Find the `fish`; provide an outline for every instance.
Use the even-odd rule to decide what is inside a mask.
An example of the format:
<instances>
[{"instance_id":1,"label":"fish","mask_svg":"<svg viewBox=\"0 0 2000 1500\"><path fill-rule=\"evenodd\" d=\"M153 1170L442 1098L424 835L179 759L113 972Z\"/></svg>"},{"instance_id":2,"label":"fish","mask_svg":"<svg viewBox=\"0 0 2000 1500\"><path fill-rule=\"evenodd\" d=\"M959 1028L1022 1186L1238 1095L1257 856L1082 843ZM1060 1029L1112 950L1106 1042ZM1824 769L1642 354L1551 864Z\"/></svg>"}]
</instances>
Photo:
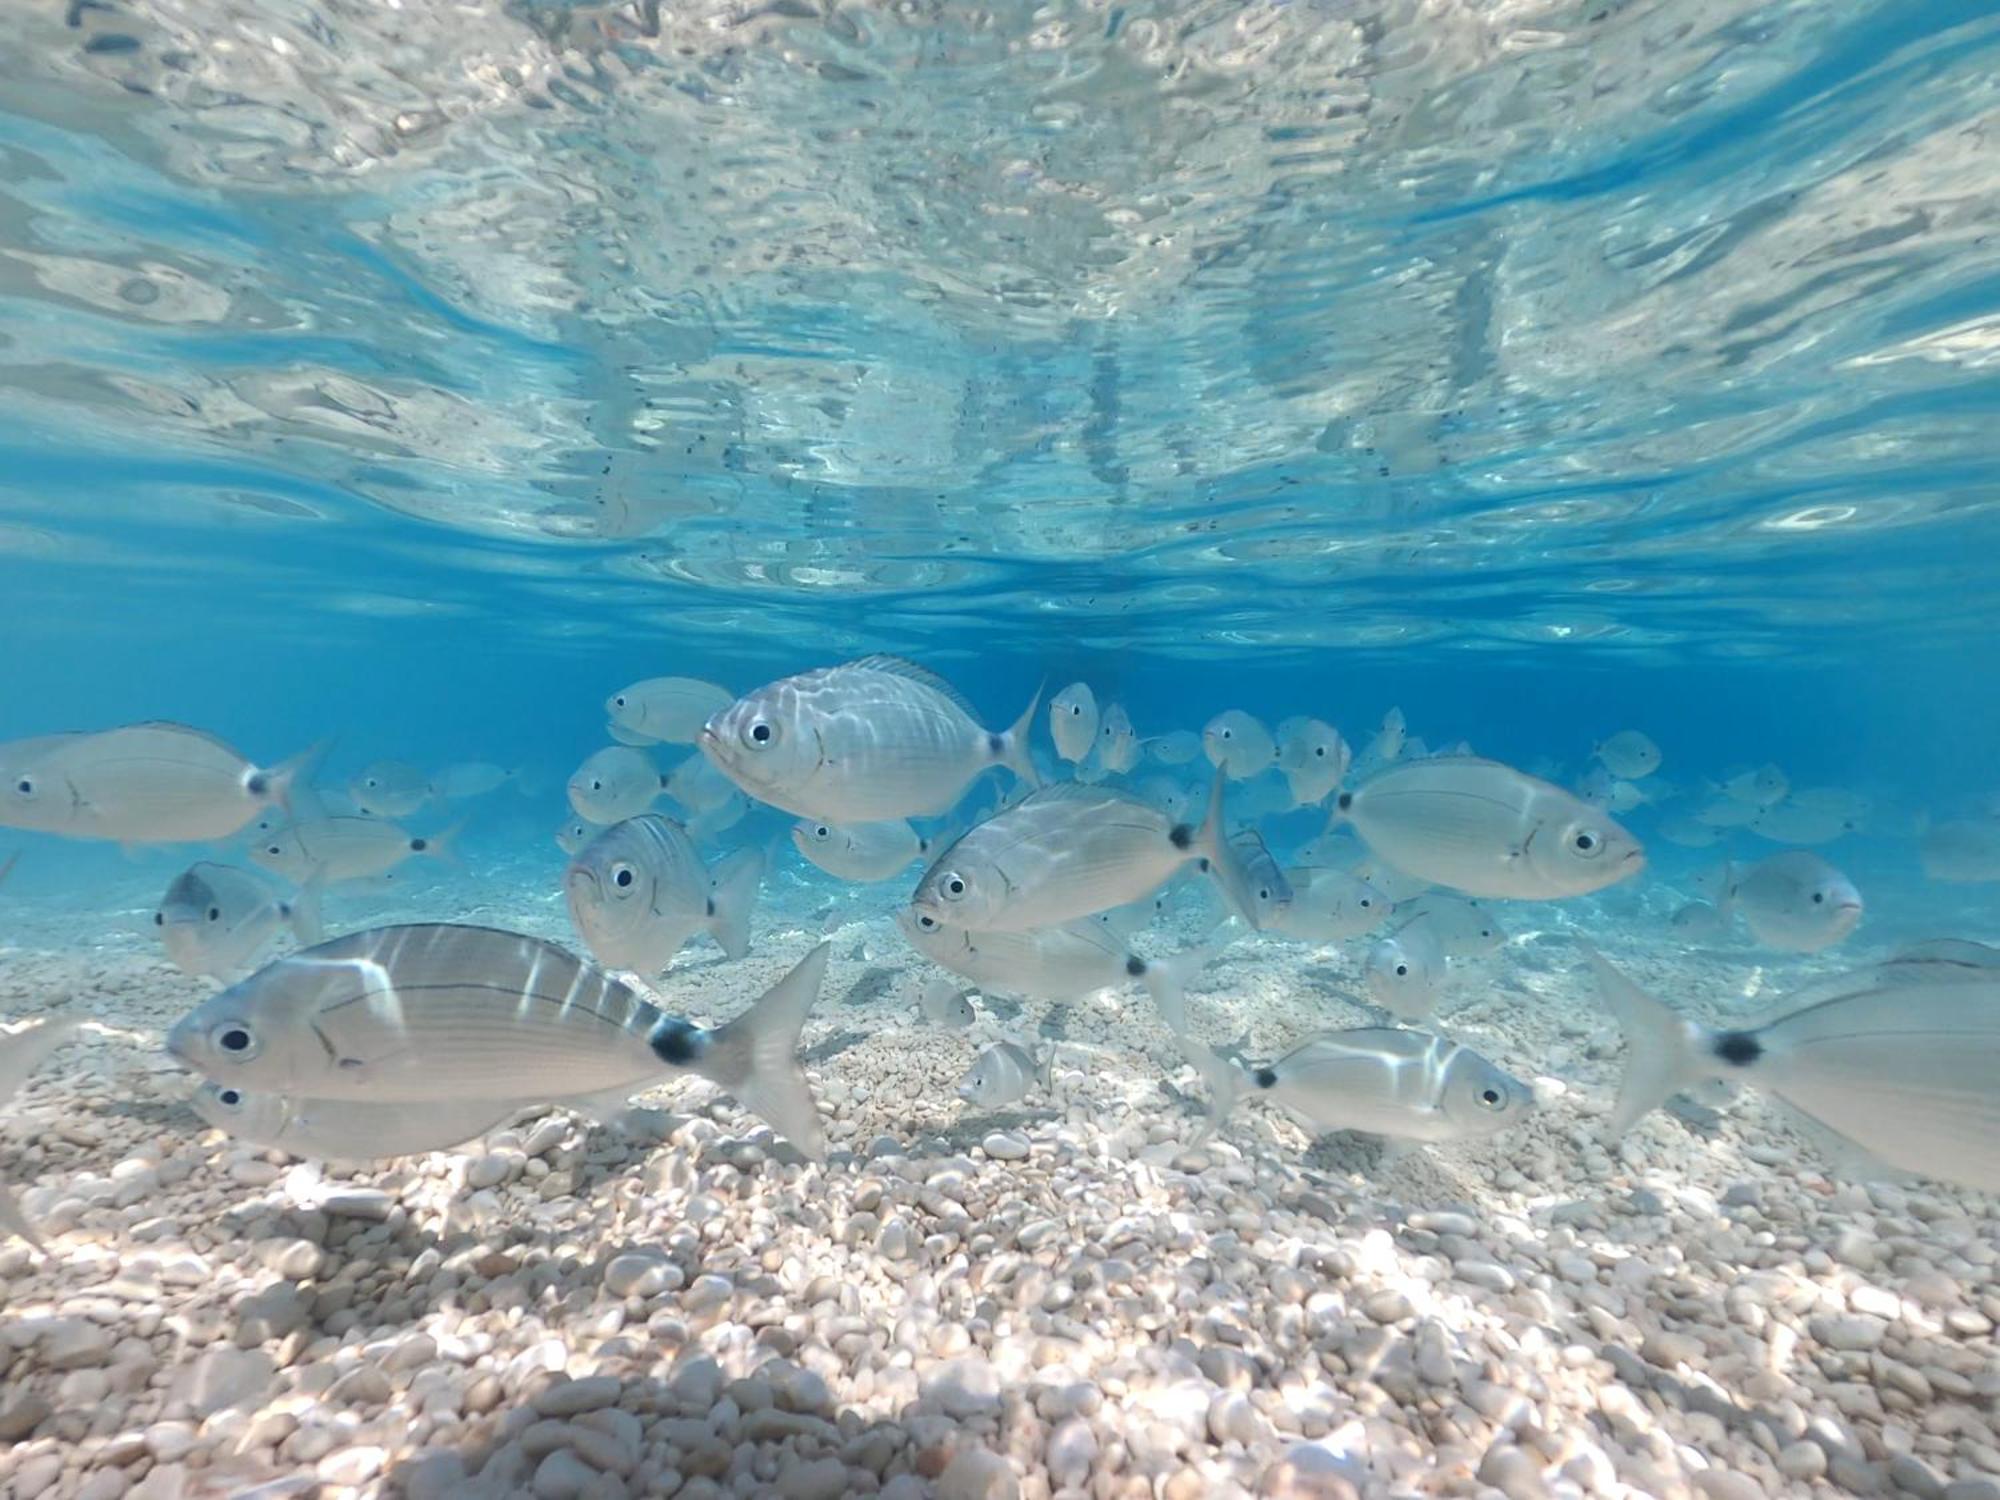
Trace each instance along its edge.
<instances>
[{"instance_id":1,"label":"fish","mask_svg":"<svg viewBox=\"0 0 2000 1500\"><path fill-rule=\"evenodd\" d=\"M1035 999L1075 999L1134 979L1142 983L1169 1029L1179 1032L1186 1028L1185 991L1189 982L1230 941L1226 935L1163 960L1149 960L1133 951L1119 932L1092 919L1059 927L1020 932L973 932L941 924L906 907L896 914L897 927L913 948L930 961L978 986L982 992L1012 994Z\"/></svg>"},{"instance_id":2,"label":"fish","mask_svg":"<svg viewBox=\"0 0 2000 1500\"><path fill-rule=\"evenodd\" d=\"M81 1018L70 1016L45 1016L9 1031L0 1031L0 1108L4 1108L24 1087L30 1075L80 1027ZM0 1230L19 1236L44 1256L49 1252L12 1192L0 1182Z\"/></svg>"},{"instance_id":3,"label":"fish","mask_svg":"<svg viewBox=\"0 0 2000 1500\"><path fill-rule=\"evenodd\" d=\"M1577 786L1578 795L1586 802L1603 808L1615 814L1625 812L1644 805L1647 800L1646 792L1634 782L1617 779L1602 765L1593 768L1580 779Z\"/></svg>"},{"instance_id":4,"label":"fish","mask_svg":"<svg viewBox=\"0 0 2000 1500\"><path fill-rule=\"evenodd\" d=\"M1772 1094L1874 1162L1915 1175L1991 1192L2000 1189L2000 1088L2000 955L1989 949L1969 962L1965 948L1914 953L1819 983L1763 1024L1748 1028L1718 1028L1684 1015L1648 994L1593 949L1584 950L1604 1003L1628 1043L1625 1070L1606 1133L1616 1139L1677 1092L1711 1081L1740 1083Z\"/></svg>"},{"instance_id":5,"label":"fish","mask_svg":"<svg viewBox=\"0 0 2000 1500\"><path fill-rule=\"evenodd\" d=\"M1654 773L1662 763L1662 754L1657 744L1642 732L1635 730L1622 730L1606 737L1594 747L1593 754L1613 777L1626 781L1636 781Z\"/></svg>"},{"instance_id":6,"label":"fish","mask_svg":"<svg viewBox=\"0 0 2000 1500\"><path fill-rule=\"evenodd\" d=\"M1392 707L1385 715L1378 730L1356 760L1356 765L1376 772L1397 761L1403 752L1407 738L1405 717L1400 707Z\"/></svg>"},{"instance_id":7,"label":"fish","mask_svg":"<svg viewBox=\"0 0 2000 1500\"><path fill-rule=\"evenodd\" d=\"M1375 854L1408 874L1475 896L1520 899L1554 899L1585 894L1637 875L1645 860L1639 841L1609 817L1560 788L1499 763L1478 758L1446 757L1396 765L1337 798L1336 805Z\"/></svg>"},{"instance_id":8,"label":"fish","mask_svg":"<svg viewBox=\"0 0 2000 1500\"><path fill-rule=\"evenodd\" d=\"M1708 797L1692 815L1695 821L1712 829L1723 829L1746 826L1757 817L1761 809L1760 804L1738 798L1724 791L1719 791Z\"/></svg>"},{"instance_id":9,"label":"fish","mask_svg":"<svg viewBox=\"0 0 2000 1500\"><path fill-rule=\"evenodd\" d=\"M355 808L364 815L381 818L401 818L416 812L440 793L422 770L403 762L380 761L371 764L349 781L348 794Z\"/></svg>"},{"instance_id":10,"label":"fish","mask_svg":"<svg viewBox=\"0 0 2000 1500\"><path fill-rule=\"evenodd\" d=\"M600 826L581 818L571 818L560 827L555 836L555 842L564 853L573 855L577 853L602 831Z\"/></svg>"},{"instance_id":11,"label":"fish","mask_svg":"<svg viewBox=\"0 0 2000 1500\"><path fill-rule=\"evenodd\" d=\"M717 810L733 799L741 800L742 796L737 787L704 756L698 753L682 761L663 781L665 793L690 814L698 817Z\"/></svg>"},{"instance_id":12,"label":"fish","mask_svg":"<svg viewBox=\"0 0 2000 1500\"><path fill-rule=\"evenodd\" d=\"M1817 855L1801 850L1778 853L1740 872L1733 864L1725 866L1719 910L1725 923L1732 913L1741 915L1757 940L1769 946L1800 952L1818 952L1843 940L1859 922L1864 911L1861 895L1846 876Z\"/></svg>"},{"instance_id":13,"label":"fish","mask_svg":"<svg viewBox=\"0 0 2000 1500\"><path fill-rule=\"evenodd\" d=\"M279 1150L306 1160L361 1163L452 1149L486 1135L520 1111L519 1105L477 1098L390 1102L317 1099L250 1092L236 1085L204 1081L190 1102L203 1121L250 1145Z\"/></svg>"},{"instance_id":14,"label":"fish","mask_svg":"<svg viewBox=\"0 0 2000 1500\"><path fill-rule=\"evenodd\" d=\"M1191 804L1190 790L1163 774L1144 778L1132 787L1134 794L1156 806L1172 820L1178 822L1184 819Z\"/></svg>"},{"instance_id":15,"label":"fish","mask_svg":"<svg viewBox=\"0 0 2000 1500\"><path fill-rule=\"evenodd\" d=\"M1244 1095L1261 1096L1300 1114L1319 1134L1339 1130L1365 1132L1396 1142L1438 1143L1485 1138L1526 1119L1535 1107L1530 1087L1475 1051L1443 1037L1404 1028L1366 1027L1320 1033L1265 1067L1248 1068L1199 1043L1183 1046L1212 1093L1207 1133L1218 1129Z\"/></svg>"},{"instance_id":16,"label":"fish","mask_svg":"<svg viewBox=\"0 0 2000 1500\"><path fill-rule=\"evenodd\" d=\"M790 835L795 846L812 864L842 880L866 883L889 879L932 851L933 841L920 835L905 819L849 825L802 819L794 824Z\"/></svg>"},{"instance_id":17,"label":"fish","mask_svg":"<svg viewBox=\"0 0 2000 1500\"><path fill-rule=\"evenodd\" d=\"M941 975L935 975L925 985L919 995L919 1012L927 1023L940 1029L957 1030L971 1026L977 1017L964 987Z\"/></svg>"},{"instance_id":18,"label":"fish","mask_svg":"<svg viewBox=\"0 0 2000 1500\"><path fill-rule=\"evenodd\" d=\"M1669 842L1681 847L1694 848L1711 847L1723 837L1722 830L1685 811L1678 811L1660 819L1653 830Z\"/></svg>"},{"instance_id":19,"label":"fish","mask_svg":"<svg viewBox=\"0 0 2000 1500\"><path fill-rule=\"evenodd\" d=\"M1774 806L1760 809L1747 825L1755 833L1774 842L1804 846L1819 845L1835 841L1859 830L1858 821L1837 806L1788 798Z\"/></svg>"},{"instance_id":20,"label":"fish","mask_svg":"<svg viewBox=\"0 0 2000 1500\"><path fill-rule=\"evenodd\" d=\"M749 951L749 922L763 871L762 851L747 848L727 857L710 872L681 824L657 815L643 815L608 827L577 853L565 873L564 888L572 922L598 963L647 975L661 972L697 932L708 931L729 959L742 959Z\"/></svg>"},{"instance_id":21,"label":"fish","mask_svg":"<svg viewBox=\"0 0 2000 1500\"><path fill-rule=\"evenodd\" d=\"M686 677L670 676L641 680L608 697L604 706L611 725L640 741L692 744L698 740L702 727L712 718L727 709L734 700L734 694L714 683Z\"/></svg>"},{"instance_id":22,"label":"fish","mask_svg":"<svg viewBox=\"0 0 2000 1500\"><path fill-rule=\"evenodd\" d=\"M1199 828L1169 821L1159 810L1128 793L1069 781L1045 788L973 828L940 853L916 886L910 906L942 924L976 930L1021 930L1058 925L1147 896L1187 864L1203 862L1236 910L1248 914L1255 908L1247 877L1224 835L1223 772L1217 771L1206 818Z\"/></svg>"},{"instance_id":23,"label":"fish","mask_svg":"<svg viewBox=\"0 0 2000 1500\"><path fill-rule=\"evenodd\" d=\"M1395 910L1394 904L1371 883L1343 870L1320 866L1293 867L1286 872L1294 896L1287 910L1280 914L1271 931L1300 942L1335 943L1360 937L1381 926Z\"/></svg>"},{"instance_id":24,"label":"fish","mask_svg":"<svg viewBox=\"0 0 2000 1500\"><path fill-rule=\"evenodd\" d=\"M1735 800L1760 808L1769 808L1782 801L1789 790L1789 781L1784 772L1772 763L1732 776L1724 784L1724 791Z\"/></svg>"},{"instance_id":25,"label":"fish","mask_svg":"<svg viewBox=\"0 0 2000 1500\"><path fill-rule=\"evenodd\" d=\"M1222 769L1231 780L1244 780L1269 768L1277 759L1277 745L1270 732L1261 721L1244 711L1231 709L1217 715L1204 727L1202 735L1204 750L1211 764Z\"/></svg>"},{"instance_id":26,"label":"fish","mask_svg":"<svg viewBox=\"0 0 2000 1500\"><path fill-rule=\"evenodd\" d=\"M1705 940L1721 936L1727 930L1727 924L1721 911L1713 904L1703 901L1694 901L1683 905L1675 911L1670 919L1670 924L1675 931L1685 937L1697 940Z\"/></svg>"},{"instance_id":27,"label":"fish","mask_svg":"<svg viewBox=\"0 0 2000 1500\"><path fill-rule=\"evenodd\" d=\"M741 821L751 808L748 800L732 788L728 797L687 820L685 826L689 836L698 844L710 843Z\"/></svg>"},{"instance_id":28,"label":"fish","mask_svg":"<svg viewBox=\"0 0 2000 1500\"><path fill-rule=\"evenodd\" d=\"M386 874L413 856L449 861L455 858L455 843L464 826L462 821L434 835L412 835L394 823L370 817L338 815L304 823L294 822L268 831L248 850L252 862L300 886L317 879L322 886Z\"/></svg>"},{"instance_id":29,"label":"fish","mask_svg":"<svg viewBox=\"0 0 2000 1500\"><path fill-rule=\"evenodd\" d=\"M1352 760L1351 751L1337 729L1315 718L1297 718L1284 722L1279 728L1277 763L1287 779L1295 806L1319 805L1345 778Z\"/></svg>"},{"instance_id":30,"label":"fish","mask_svg":"<svg viewBox=\"0 0 2000 1500\"><path fill-rule=\"evenodd\" d=\"M997 734L982 728L971 706L948 682L922 667L892 656L871 656L776 681L737 700L704 724L699 741L703 753L749 796L800 816L836 823L869 822L948 811L975 778L992 766L1005 766L1028 788L1040 785L1030 752L1029 735L1040 692L1010 729Z\"/></svg>"},{"instance_id":31,"label":"fish","mask_svg":"<svg viewBox=\"0 0 2000 1500\"><path fill-rule=\"evenodd\" d=\"M1125 774L1137 764L1141 751L1141 744L1123 704L1113 703L1102 712L1097 742L1098 762L1103 771L1112 774Z\"/></svg>"},{"instance_id":32,"label":"fish","mask_svg":"<svg viewBox=\"0 0 2000 1500\"><path fill-rule=\"evenodd\" d=\"M1176 766L1190 763L1203 753L1203 743L1200 735L1188 730L1175 730L1163 735L1148 738L1143 744L1144 752L1158 763L1168 766Z\"/></svg>"},{"instance_id":33,"label":"fish","mask_svg":"<svg viewBox=\"0 0 2000 1500\"><path fill-rule=\"evenodd\" d=\"M1410 901L1406 916L1423 918L1429 933L1449 962L1460 963L1489 958L1502 951L1510 936L1492 908L1478 902L1438 891L1427 891Z\"/></svg>"},{"instance_id":34,"label":"fish","mask_svg":"<svg viewBox=\"0 0 2000 1500\"><path fill-rule=\"evenodd\" d=\"M1924 874L1930 880L1949 883L1982 883L2000 881L2000 818L1966 818L1929 824L1920 837L1919 858Z\"/></svg>"},{"instance_id":35,"label":"fish","mask_svg":"<svg viewBox=\"0 0 2000 1500\"><path fill-rule=\"evenodd\" d=\"M611 746L598 750L584 760L567 782L569 804L579 816L605 827L649 811L666 787L666 781L643 750L628 746Z\"/></svg>"},{"instance_id":36,"label":"fish","mask_svg":"<svg viewBox=\"0 0 2000 1500\"><path fill-rule=\"evenodd\" d=\"M673 1076L694 1073L717 1085L811 1157L824 1156L824 1135L807 1079L796 1057L798 1037L821 986L832 945L821 942L740 1017L711 1029L663 1012L628 984L551 942L503 930L455 924L414 924L366 929L284 957L204 1001L169 1029L167 1052L211 1081L251 1092L354 1101L432 1102L474 1098L521 1105L634 1092Z\"/></svg>"},{"instance_id":37,"label":"fish","mask_svg":"<svg viewBox=\"0 0 2000 1500\"><path fill-rule=\"evenodd\" d=\"M980 1053L957 1087L959 1099L986 1110L1006 1107L1023 1099L1037 1082L1045 1089L1050 1085L1049 1063L1039 1061L1026 1049L1011 1041L1000 1041Z\"/></svg>"},{"instance_id":38,"label":"fish","mask_svg":"<svg viewBox=\"0 0 2000 1500\"><path fill-rule=\"evenodd\" d=\"M9 766L6 783L0 786L0 825L72 837L105 839L130 844L215 841L233 836L267 808L289 809L295 788L303 792L320 753L319 746L272 769L257 767L220 739L197 729L166 722L149 722L100 732L53 735L0 746L0 765Z\"/></svg>"},{"instance_id":39,"label":"fish","mask_svg":"<svg viewBox=\"0 0 2000 1500\"><path fill-rule=\"evenodd\" d=\"M1049 709L1050 732L1058 754L1064 760L1074 763L1083 761L1094 747L1099 727L1099 709L1094 694L1088 684L1078 681L1063 689L1050 700Z\"/></svg>"},{"instance_id":40,"label":"fish","mask_svg":"<svg viewBox=\"0 0 2000 1500\"><path fill-rule=\"evenodd\" d=\"M1250 906L1238 914L1257 931L1271 930L1282 921L1293 900L1293 892L1285 872L1272 855L1257 829L1243 829L1230 837L1229 844L1244 877L1243 888ZM1230 891L1224 886L1225 898Z\"/></svg>"},{"instance_id":41,"label":"fish","mask_svg":"<svg viewBox=\"0 0 2000 1500\"><path fill-rule=\"evenodd\" d=\"M1446 959L1428 918L1421 915L1403 920L1393 932L1372 945L1363 966L1364 986L1372 1002L1404 1021L1419 1021L1433 1013L1446 971Z\"/></svg>"},{"instance_id":42,"label":"fish","mask_svg":"<svg viewBox=\"0 0 2000 1500\"><path fill-rule=\"evenodd\" d=\"M459 801L485 796L511 782L519 787L525 778L521 767L511 771L489 762L457 762L439 773L436 784L439 794L448 800Z\"/></svg>"},{"instance_id":43,"label":"fish","mask_svg":"<svg viewBox=\"0 0 2000 1500\"><path fill-rule=\"evenodd\" d=\"M289 926L301 945L309 946L322 940L318 880L309 880L296 897L287 899L248 872L218 863L198 862L181 873L168 887L153 918L169 960L190 977L234 978L272 941L281 927Z\"/></svg>"}]
</instances>

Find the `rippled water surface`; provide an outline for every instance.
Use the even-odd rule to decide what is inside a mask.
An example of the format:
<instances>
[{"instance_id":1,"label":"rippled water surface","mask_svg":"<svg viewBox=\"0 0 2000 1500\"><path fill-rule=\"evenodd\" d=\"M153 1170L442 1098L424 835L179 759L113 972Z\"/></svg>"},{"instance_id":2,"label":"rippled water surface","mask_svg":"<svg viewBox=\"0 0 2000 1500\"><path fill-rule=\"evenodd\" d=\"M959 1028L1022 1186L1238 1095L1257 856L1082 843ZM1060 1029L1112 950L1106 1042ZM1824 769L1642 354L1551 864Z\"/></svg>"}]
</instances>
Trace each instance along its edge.
<instances>
[{"instance_id":1,"label":"rippled water surface","mask_svg":"<svg viewBox=\"0 0 2000 1500\"><path fill-rule=\"evenodd\" d=\"M1827 658L1856 642L1975 641L1995 629L2000 393L2000 20L1989 6L1407 0L1270 4L562 4L75 0L0 9L0 529L13 608L121 632L198 591L208 620L282 633L301 617L449 617L577 643L674 631L937 653L978 633L1213 656L1257 646L1590 642L1594 651Z\"/></svg>"}]
</instances>

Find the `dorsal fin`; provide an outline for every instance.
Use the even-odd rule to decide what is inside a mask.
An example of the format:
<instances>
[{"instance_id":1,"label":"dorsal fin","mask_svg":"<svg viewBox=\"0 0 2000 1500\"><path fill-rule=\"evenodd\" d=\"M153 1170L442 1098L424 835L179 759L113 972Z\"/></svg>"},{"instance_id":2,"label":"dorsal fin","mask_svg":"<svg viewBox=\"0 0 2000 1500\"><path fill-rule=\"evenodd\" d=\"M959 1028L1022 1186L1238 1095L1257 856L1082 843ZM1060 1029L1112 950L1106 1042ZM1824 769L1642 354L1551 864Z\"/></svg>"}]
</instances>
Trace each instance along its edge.
<instances>
[{"instance_id":1,"label":"dorsal fin","mask_svg":"<svg viewBox=\"0 0 2000 1500\"><path fill-rule=\"evenodd\" d=\"M981 722L977 711L956 687L931 670L909 660L889 654L873 654L856 659L846 664L850 668L885 673L918 683L948 699L976 724Z\"/></svg>"}]
</instances>

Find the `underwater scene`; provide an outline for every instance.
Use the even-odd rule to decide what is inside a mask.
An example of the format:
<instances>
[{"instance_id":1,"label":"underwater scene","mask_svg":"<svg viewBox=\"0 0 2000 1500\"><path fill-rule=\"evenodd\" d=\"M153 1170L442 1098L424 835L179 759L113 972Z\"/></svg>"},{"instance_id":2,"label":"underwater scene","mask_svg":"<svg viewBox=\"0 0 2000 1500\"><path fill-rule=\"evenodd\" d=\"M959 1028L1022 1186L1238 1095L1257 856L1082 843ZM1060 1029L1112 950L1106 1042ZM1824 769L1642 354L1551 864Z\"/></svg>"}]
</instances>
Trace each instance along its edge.
<instances>
[{"instance_id":1,"label":"underwater scene","mask_svg":"<svg viewBox=\"0 0 2000 1500\"><path fill-rule=\"evenodd\" d=\"M0 34L0 1500L1210 1500L2000 1500L2000 7L1963 0L1046 0L12 0Z\"/></svg>"}]
</instances>

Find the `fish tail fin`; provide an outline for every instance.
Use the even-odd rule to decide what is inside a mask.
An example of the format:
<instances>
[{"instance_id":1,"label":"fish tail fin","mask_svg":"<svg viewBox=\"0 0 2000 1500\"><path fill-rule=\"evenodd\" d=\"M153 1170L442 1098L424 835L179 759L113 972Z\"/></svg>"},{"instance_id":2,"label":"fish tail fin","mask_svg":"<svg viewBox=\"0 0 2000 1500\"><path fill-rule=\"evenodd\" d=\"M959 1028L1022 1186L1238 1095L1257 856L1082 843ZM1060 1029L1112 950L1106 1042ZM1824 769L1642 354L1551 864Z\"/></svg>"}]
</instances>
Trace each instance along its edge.
<instances>
[{"instance_id":1,"label":"fish tail fin","mask_svg":"<svg viewBox=\"0 0 2000 1500\"><path fill-rule=\"evenodd\" d=\"M1140 977L1163 1020L1178 1037L1186 1036L1186 989L1208 964L1235 940L1239 930L1235 919L1227 919L1208 940L1161 960L1147 961Z\"/></svg>"},{"instance_id":2,"label":"fish tail fin","mask_svg":"<svg viewBox=\"0 0 2000 1500\"><path fill-rule=\"evenodd\" d=\"M1209 1046L1190 1037L1182 1036L1179 1040L1183 1054L1199 1073L1210 1094L1209 1113L1197 1137L1197 1143L1215 1134L1232 1111L1250 1082L1248 1076L1239 1065L1222 1056Z\"/></svg>"},{"instance_id":3,"label":"fish tail fin","mask_svg":"<svg viewBox=\"0 0 2000 1500\"><path fill-rule=\"evenodd\" d=\"M1209 802L1203 822L1192 839L1191 851L1203 860L1206 872L1213 878L1232 913L1250 927L1256 927L1249 891L1250 879L1228 837L1225 808L1226 773L1218 765L1213 778Z\"/></svg>"},{"instance_id":4,"label":"fish tail fin","mask_svg":"<svg viewBox=\"0 0 2000 1500\"><path fill-rule=\"evenodd\" d=\"M1718 1075L1708 1059L1714 1036L1710 1029L1678 1014L1649 995L1586 944L1584 951L1598 982L1601 1000L1620 1026L1627 1044L1627 1058L1618 1098L1608 1125L1608 1134L1617 1138L1678 1091Z\"/></svg>"},{"instance_id":5,"label":"fish tail fin","mask_svg":"<svg viewBox=\"0 0 2000 1500\"><path fill-rule=\"evenodd\" d=\"M262 775L264 786L263 800L276 804L297 822L323 818L324 810L311 781L333 744L333 737L326 737Z\"/></svg>"},{"instance_id":6,"label":"fish tail fin","mask_svg":"<svg viewBox=\"0 0 2000 1500\"><path fill-rule=\"evenodd\" d=\"M750 920L765 866L764 851L753 847L735 851L718 863L710 886L708 929L728 959L740 959L748 954L750 942Z\"/></svg>"},{"instance_id":7,"label":"fish tail fin","mask_svg":"<svg viewBox=\"0 0 2000 1500\"><path fill-rule=\"evenodd\" d=\"M282 904L281 911L302 948L315 946L324 939L322 907L325 881L325 866L316 866L289 901Z\"/></svg>"},{"instance_id":8,"label":"fish tail fin","mask_svg":"<svg viewBox=\"0 0 2000 1500\"><path fill-rule=\"evenodd\" d=\"M824 1159L826 1144L821 1118L797 1052L801 1030L818 997L832 947L823 941L745 1013L707 1034L707 1045L693 1065L696 1071L736 1098L812 1159Z\"/></svg>"},{"instance_id":9,"label":"fish tail fin","mask_svg":"<svg viewBox=\"0 0 2000 1500\"><path fill-rule=\"evenodd\" d=\"M10 1032L0 1032L0 1104L4 1104L24 1086L28 1077L83 1024L79 1016L46 1017Z\"/></svg>"},{"instance_id":10,"label":"fish tail fin","mask_svg":"<svg viewBox=\"0 0 2000 1500\"><path fill-rule=\"evenodd\" d=\"M469 814L461 817L438 833L413 841L413 852L437 859L453 866L461 865L456 846L471 819Z\"/></svg>"},{"instance_id":11,"label":"fish tail fin","mask_svg":"<svg viewBox=\"0 0 2000 1500\"><path fill-rule=\"evenodd\" d=\"M1718 876L1718 888L1714 903L1719 918L1725 924L1729 923L1735 915L1735 883L1733 859L1725 857Z\"/></svg>"},{"instance_id":12,"label":"fish tail fin","mask_svg":"<svg viewBox=\"0 0 2000 1500\"><path fill-rule=\"evenodd\" d=\"M1031 735L1034 718L1040 706L1046 682L1038 686L1029 704L1008 730L995 738L994 761L1010 770L1031 790L1040 788L1041 781L1032 759Z\"/></svg>"},{"instance_id":13,"label":"fish tail fin","mask_svg":"<svg viewBox=\"0 0 2000 1500\"><path fill-rule=\"evenodd\" d=\"M17 1235L45 1258L49 1256L49 1251L15 1196L4 1184L0 1184L0 1237L10 1234Z\"/></svg>"}]
</instances>

